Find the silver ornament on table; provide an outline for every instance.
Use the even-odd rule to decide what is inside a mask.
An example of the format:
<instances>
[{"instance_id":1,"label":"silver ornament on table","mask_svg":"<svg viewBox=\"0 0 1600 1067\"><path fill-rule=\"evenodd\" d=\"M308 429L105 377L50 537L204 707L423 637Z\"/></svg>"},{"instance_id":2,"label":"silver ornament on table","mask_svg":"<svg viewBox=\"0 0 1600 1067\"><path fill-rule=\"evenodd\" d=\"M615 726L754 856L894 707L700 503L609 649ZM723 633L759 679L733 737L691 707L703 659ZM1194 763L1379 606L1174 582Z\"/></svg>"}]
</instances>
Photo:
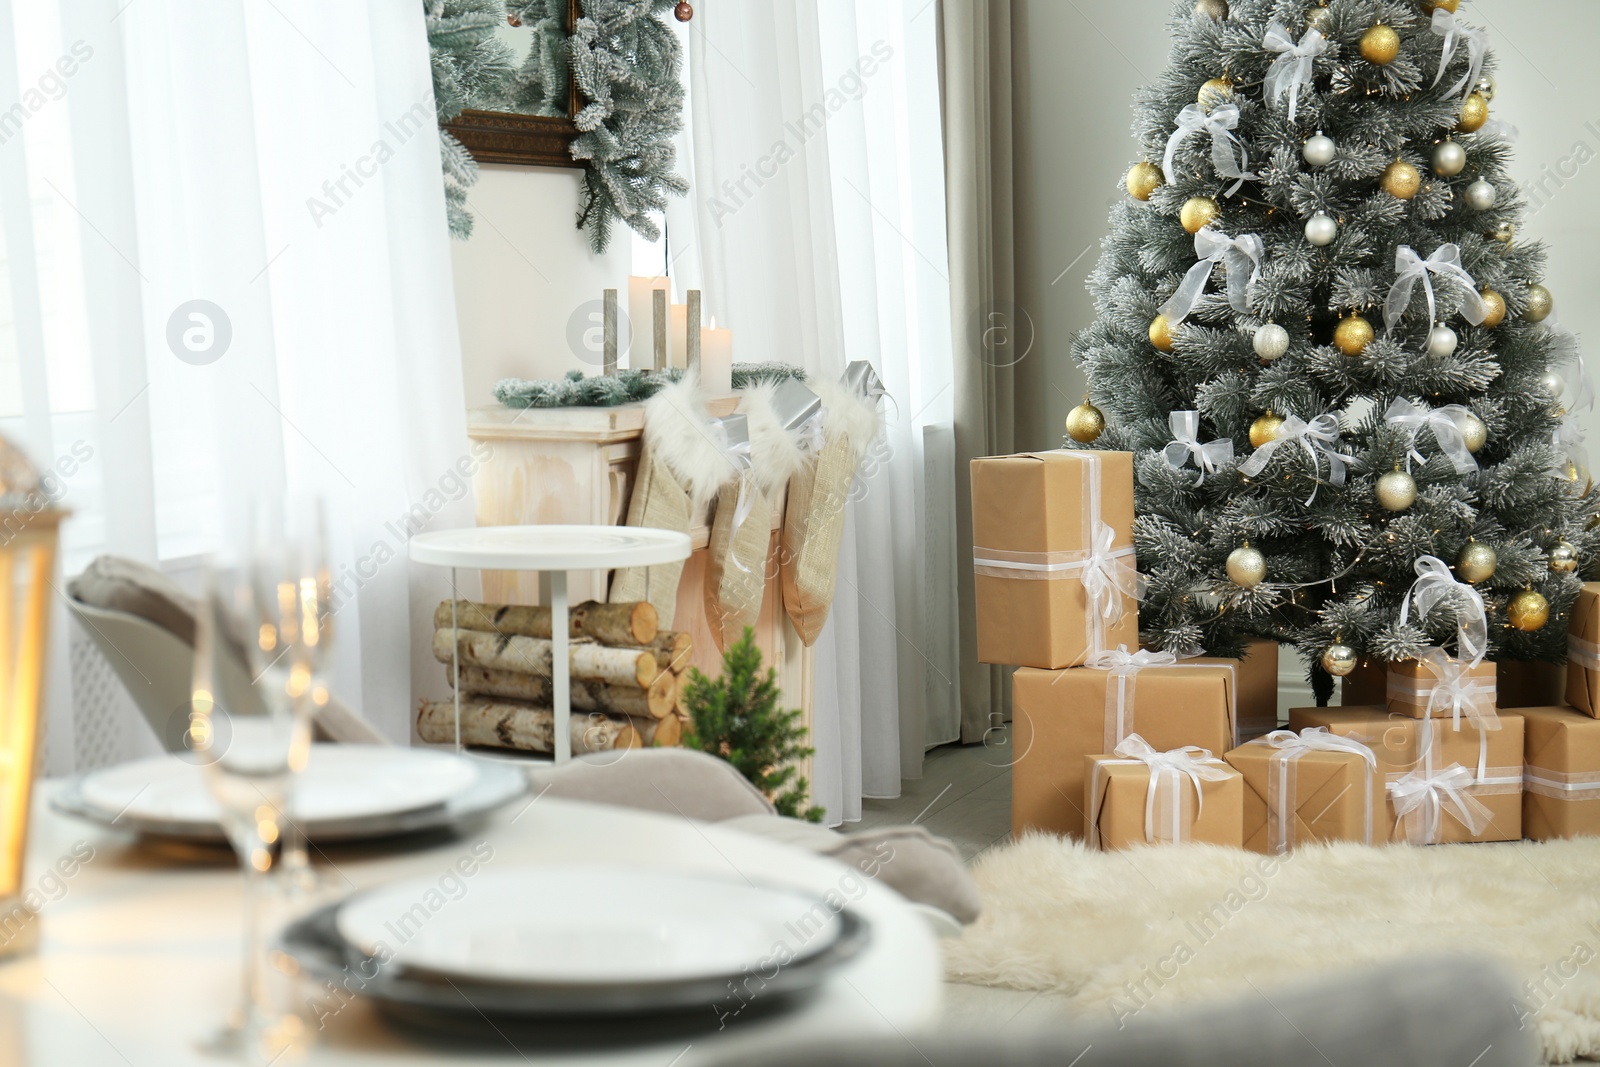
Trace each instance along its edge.
<instances>
[{"instance_id":1,"label":"silver ornament on table","mask_svg":"<svg viewBox=\"0 0 1600 1067\"><path fill-rule=\"evenodd\" d=\"M1495 78L1491 75L1482 74L1473 85L1473 91L1484 98L1488 102L1493 102L1496 93L1497 85Z\"/></svg>"},{"instance_id":2,"label":"silver ornament on table","mask_svg":"<svg viewBox=\"0 0 1600 1067\"><path fill-rule=\"evenodd\" d=\"M1310 243L1319 247L1324 247L1331 244L1338 237L1338 226L1336 221L1325 213L1319 211L1305 224L1305 236Z\"/></svg>"},{"instance_id":3,"label":"silver ornament on table","mask_svg":"<svg viewBox=\"0 0 1600 1067\"><path fill-rule=\"evenodd\" d=\"M1263 580L1266 574L1266 563L1263 554L1257 549L1246 544L1230 552L1226 562L1226 572L1230 580L1242 588L1247 589L1253 588Z\"/></svg>"},{"instance_id":4,"label":"silver ornament on table","mask_svg":"<svg viewBox=\"0 0 1600 1067\"><path fill-rule=\"evenodd\" d=\"M1439 322L1431 328L1426 343L1426 350L1429 356L1440 359L1446 358L1454 354L1459 342L1458 336L1452 328Z\"/></svg>"},{"instance_id":5,"label":"silver ornament on table","mask_svg":"<svg viewBox=\"0 0 1600 1067\"><path fill-rule=\"evenodd\" d=\"M1466 164L1466 151L1459 143L1447 139L1435 147L1431 160L1431 166L1434 172L1445 177L1454 177L1462 172Z\"/></svg>"},{"instance_id":6,"label":"silver ornament on table","mask_svg":"<svg viewBox=\"0 0 1600 1067\"><path fill-rule=\"evenodd\" d=\"M1416 500L1418 491L1414 478L1407 472L1397 469L1383 475L1377 482L1376 495L1381 505L1387 510L1398 512L1408 509Z\"/></svg>"},{"instance_id":7,"label":"silver ornament on table","mask_svg":"<svg viewBox=\"0 0 1600 1067\"><path fill-rule=\"evenodd\" d=\"M1335 141L1319 130L1315 135L1307 140L1303 146L1302 154L1304 159L1309 165L1317 167L1325 166L1333 161L1337 156L1337 146Z\"/></svg>"},{"instance_id":8,"label":"silver ornament on table","mask_svg":"<svg viewBox=\"0 0 1600 1067\"><path fill-rule=\"evenodd\" d=\"M1270 362L1282 357L1288 350L1291 341L1287 332L1280 324L1266 323L1257 328L1253 337L1254 351L1260 359Z\"/></svg>"},{"instance_id":9,"label":"silver ornament on table","mask_svg":"<svg viewBox=\"0 0 1600 1067\"><path fill-rule=\"evenodd\" d=\"M1495 186L1486 180L1479 178L1466 187L1464 198L1467 205L1475 211L1486 211L1494 207L1498 196Z\"/></svg>"},{"instance_id":10,"label":"silver ornament on table","mask_svg":"<svg viewBox=\"0 0 1600 1067\"><path fill-rule=\"evenodd\" d=\"M1358 665L1358 655L1355 649L1345 644L1337 642L1325 648L1320 660L1323 669L1329 674L1335 677L1345 677L1352 673Z\"/></svg>"},{"instance_id":11,"label":"silver ornament on table","mask_svg":"<svg viewBox=\"0 0 1600 1067\"><path fill-rule=\"evenodd\" d=\"M1559 573L1570 573L1577 570L1580 561L1578 551L1576 547L1563 540L1550 548L1548 565L1551 571Z\"/></svg>"}]
</instances>

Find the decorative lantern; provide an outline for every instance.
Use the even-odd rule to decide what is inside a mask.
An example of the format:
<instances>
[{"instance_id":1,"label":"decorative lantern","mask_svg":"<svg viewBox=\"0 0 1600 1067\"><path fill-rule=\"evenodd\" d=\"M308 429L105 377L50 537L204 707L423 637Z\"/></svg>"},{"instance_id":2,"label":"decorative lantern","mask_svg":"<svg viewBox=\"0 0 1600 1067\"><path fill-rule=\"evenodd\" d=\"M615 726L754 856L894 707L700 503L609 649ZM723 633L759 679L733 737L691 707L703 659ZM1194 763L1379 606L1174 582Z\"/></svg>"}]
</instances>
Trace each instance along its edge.
<instances>
[{"instance_id":1,"label":"decorative lantern","mask_svg":"<svg viewBox=\"0 0 1600 1067\"><path fill-rule=\"evenodd\" d=\"M41 488L39 475L26 458L5 439L0 437L0 958L31 950L37 940L36 901L25 891L22 868L26 849L32 785L35 774L52 590L59 526L66 513L55 508Z\"/></svg>"}]
</instances>

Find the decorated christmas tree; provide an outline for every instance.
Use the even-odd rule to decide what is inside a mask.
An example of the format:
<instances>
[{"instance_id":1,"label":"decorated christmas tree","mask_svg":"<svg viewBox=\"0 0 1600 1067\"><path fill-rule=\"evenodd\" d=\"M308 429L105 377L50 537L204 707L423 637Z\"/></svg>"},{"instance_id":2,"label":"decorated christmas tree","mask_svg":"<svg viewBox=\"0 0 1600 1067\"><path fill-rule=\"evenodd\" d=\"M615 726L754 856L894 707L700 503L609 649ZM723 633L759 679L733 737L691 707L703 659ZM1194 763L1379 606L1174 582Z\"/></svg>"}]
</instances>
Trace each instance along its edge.
<instances>
[{"instance_id":1,"label":"decorated christmas tree","mask_svg":"<svg viewBox=\"0 0 1600 1067\"><path fill-rule=\"evenodd\" d=\"M1598 540L1588 523L1596 510L1570 414L1586 398L1575 338L1558 324L1540 245L1517 239L1523 201L1507 172L1514 129L1492 119L1494 56L1455 0L1189 0L1174 11L1171 66L1137 101L1135 129L1146 156L1130 170L1090 285L1098 316L1073 344L1089 380L1089 396L1068 418L1069 443L1135 453L1138 566L1150 580L1140 615L1144 643L1176 652L1236 655L1253 635L1300 646L1320 700L1362 659L1395 663L1440 645L1468 657L1482 640L1457 627L1482 607L1488 658L1560 660L1566 653L1566 613Z\"/></svg>"}]
</instances>

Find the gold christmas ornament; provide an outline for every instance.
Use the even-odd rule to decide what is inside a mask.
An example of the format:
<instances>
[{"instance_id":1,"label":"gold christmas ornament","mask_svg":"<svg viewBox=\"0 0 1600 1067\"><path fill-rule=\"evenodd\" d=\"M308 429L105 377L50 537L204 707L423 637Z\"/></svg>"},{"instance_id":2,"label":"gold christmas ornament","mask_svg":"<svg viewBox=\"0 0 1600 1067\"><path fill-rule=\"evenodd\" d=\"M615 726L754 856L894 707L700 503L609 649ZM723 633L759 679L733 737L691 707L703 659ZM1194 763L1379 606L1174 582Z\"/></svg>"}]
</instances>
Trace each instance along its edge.
<instances>
[{"instance_id":1,"label":"gold christmas ornament","mask_svg":"<svg viewBox=\"0 0 1600 1067\"><path fill-rule=\"evenodd\" d=\"M1424 14L1430 14L1436 9L1442 9L1454 14L1457 10L1460 0L1421 0L1421 6Z\"/></svg>"},{"instance_id":2,"label":"gold christmas ornament","mask_svg":"<svg viewBox=\"0 0 1600 1067\"><path fill-rule=\"evenodd\" d=\"M1333 643L1325 649L1320 661L1323 668L1329 674L1336 677L1345 677L1352 673L1358 664L1358 657L1355 649L1342 643Z\"/></svg>"},{"instance_id":3,"label":"gold christmas ornament","mask_svg":"<svg viewBox=\"0 0 1600 1067\"><path fill-rule=\"evenodd\" d=\"M1252 447L1259 448L1276 438L1278 432L1284 422L1283 418L1268 411L1253 422L1249 430L1249 439Z\"/></svg>"},{"instance_id":4,"label":"gold christmas ornament","mask_svg":"<svg viewBox=\"0 0 1600 1067\"><path fill-rule=\"evenodd\" d=\"M1377 65L1388 65L1399 55L1400 39L1398 34L1393 28L1383 24L1378 24L1369 28L1362 36L1359 47L1362 57L1370 63Z\"/></svg>"},{"instance_id":5,"label":"gold christmas ornament","mask_svg":"<svg viewBox=\"0 0 1600 1067\"><path fill-rule=\"evenodd\" d=\"M1359 314L1341 319L1334 332L1334 344L1345 356L1358 357L1363 354L1367 346L1376 337L1371 323Z\"/></svg>"},{"instance_id":6,"label":"gold christmas ornament","mask_svg":"<svg viewBox=\"0 0 1600 1067\"><path fill-rule=\"evenodd\" d=\"M1105 427L1105 419L1102 411L1086 400L1069 411L1065 421L1065 429L1068 436L1078 443L1089 444L1099 438Z\"/></svg>"},{"instance_id":7,"label":"gold christmas ornament","mask_svg":"<svg viewBox=\"0 0 1600 1067\"><path fill-rule=\"evenodd\" d=\"M1411 200L1420 189L1421 177L1416 167L1402 160L1395 160L1383 172L1380 182L1382 189L1398 199Z\"/></svg>"},{"instance_id":8,"label":"gold christmas ornament","mask_svg":"<svg viewBox=\"0 0 1600 1067\"><path fill-rule=\"evenodd\" d=\"M1216 219L1220 213L1220 207L1216 200L1209 197L1194 197L1186 201L1180 212L1180 221L1186 232L1192 235L1197 233Z\"/></svg>"},{"instance_id":9,"label":"gold christmas ornament","mask_svg":"<svg viewBox=\"0 0 1600 1067\"><path fill-rule=\"evenodd\" d=\"M1490 546L1470 539L1458 557L1456 569L1461 579L1474 584L1489 579L1495 572L1498 560L1496 551Z\"/></svg>"},{"instance_id":10,"label":"gold christmas ornament","mask_svg":"<svg viewBox=\"0 0 1600 1067\"><path fill-rule=\"evenodd\" d=\"M1148 201L1153 193L1165 181L1161 169L1150 162L1146 161L1135 164L1128 173L1126 179L1126 187L1130 196L1141 201Z\"/></svg>"},{"instance_id":11,"label":"gold christmas ornament","mask_svg":"<svg viewBox=\"0 0 1600 1067\"><path fill-rule=\"evenodd\" d=\"M1544 321L1551 313L1553 309L1553 298L1549 290L1541 284L1529 285L1527 306L1522 317L1529 322L1538 323Z\"/></svg>"},{"instance_id":12,"label":"gold christmas ornament","mask_svg":"<svg viewBox=\"0 0 1600 1067\"><path fill-rule=\"evenodd\" d=\"M1491 289L1485 289L1480 294L1485 310L1485 314L1482 324L1485 328L1494 328L1498 326L1504 321L1507 309L1503 297L1497 292Z\"/></svg>"},{"instance_id":13,"label":"gold christmas ornament","mask_svg":"<svg viewBox=\"0 0 1600 1067\"><path fill-rule=\"evenodd\" d=\"M1519 630L1530 632L1540 630L1549 620L1549 602L1543 595L1530 589L1525 589L1512 597L1507 607L1507 618L1511 625Z\"/></svg>"},{"instance_id":14,"label":"gold christmas ornament","mask_svg":"<svg viewBox=\"0 0 1600 1067\"><path fill-rule=\"evenodd\" d=\"M1418 492L1416 482L1410 474L1398 469L1383 475L1377 482L1376 493L1379 503L1387 510L1398 512L1406 510L1415 502Z\"/></svg>"},{"instance_id":15,"label":"gold christmas ornament","mask_svg":"<svg viewBox=\"0 0 1600 1067\"><path fill-rule=\"evenodd\" d=\"M1463 104L1461 116L1457 127L1457 131L1471 133L1481 129L1488 120L1489 112L1488 102L1480 93L1474 92L1468 96Z\"/></svg>"},{"instance_id":16,"label":"gold christmas ornament","mask_svg":"<svg viewBox=\"0 0 1600 1067\"><path fill-rule=\"evenodd\" d=\"M1158 350L1169 353L1173 351L1173 339L1170 325L1165 315L1158 315L1152 322L1149 328L1148 334L1150 342Z\"/></svg>"},{"instance_id":17,"label":"gold christmas ornament","mask_svg":"<svg viewBox=\"0 0 1600 1067\"><path fill-rule=\"evenodd\" d=\"M1205 82L1200 88L1197 95L1197 102L1208 112L1218 105L1228 102L1232 98L1233 87L1231 81L1225 78L1214 78Z\"/></svg>"},{"instance_id":18,"label":"gold christmas ornament","mask_svg":"<svg viewBox=\"0 0 1600 1067\"><path fill-rule=\"evenodd\" d=\"M1246 544L1230 552L1226 562L1226 572L1230 580L1243 589L1255 588L1266 576L1266 562L1262 552Z\"/></svg>"},{"instance_id":19,"label":"gold christmas ornament","mask_svg":"<svg viewBox=\"0 0 1600 1067\"><path fill-rule=\"evenodd\" d=\"M1579 565L1579 556L1577 548L1563 540L1552 546L1549 552L1549 567L1551 571L1559 573L1570 573L1576 571Z\"/></svg>"},{"instance_id":20,"label":"gold christmas ornament","mask_svg":"<svg viewBox=\"0 0 1600 1067\"><path fill-rule=\"evenodd\" d=\"M1195 7L1195 15L1201 17L1208 17L1219 21L1224 20L1228 17L1229 11L1228 3L1224 0L1197 0Z\"/></svg>"},{"instance_id":21,"label":"gold christmas ornament","mask_svg":"<svg viewBox=\"0 0 1600 1067\"><path fill-rule=\"evenodd\" d=\"M1465 445L1470 453L1477 453L1486 443L1487 428L1483 421L1470 413L1460 419L1460 427Z\"/></svg>"},{"instance_id":22,"label":"gold christmas ornament","mask_svg":"<svg viewBox=\"0 0 1600 1067\"><path fill-rule=\"evenodd\" d=\"M1497 225L1494 231L1487 235L1504 246L1502 251L1509 250L1513 245L1516 232L1514 224L1508 220Z\"/></svg>"}]
</instances>

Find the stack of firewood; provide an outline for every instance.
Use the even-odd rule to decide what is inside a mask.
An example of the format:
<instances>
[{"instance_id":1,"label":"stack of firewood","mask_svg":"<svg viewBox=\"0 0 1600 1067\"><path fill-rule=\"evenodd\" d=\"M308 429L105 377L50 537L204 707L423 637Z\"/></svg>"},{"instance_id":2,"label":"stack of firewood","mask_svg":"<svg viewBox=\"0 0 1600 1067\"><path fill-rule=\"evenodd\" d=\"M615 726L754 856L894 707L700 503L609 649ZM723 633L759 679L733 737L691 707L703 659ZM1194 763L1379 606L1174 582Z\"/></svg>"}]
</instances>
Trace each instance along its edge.
<instances>
[{"instance_id":1,"label":"stack of firewood","mask_svg":"<svg viewBox=\"0 0 1600 1067\"><path fill-rule=\"evenodd\" d=\"M590 601L577 606L570 612L569 647L572 752L580 753L649 746L678 746L686 718L680 698L692 646L688 633L659 630L656 608L648 602L600 603ZM446 600L436 609L433 651L453 684L455 655L459 653L462 743L552 753L554 748L552 616L551 608ZM423 742L453 742L455 701L422 701L417 730Z\"/></svg>"}]
</instances>

